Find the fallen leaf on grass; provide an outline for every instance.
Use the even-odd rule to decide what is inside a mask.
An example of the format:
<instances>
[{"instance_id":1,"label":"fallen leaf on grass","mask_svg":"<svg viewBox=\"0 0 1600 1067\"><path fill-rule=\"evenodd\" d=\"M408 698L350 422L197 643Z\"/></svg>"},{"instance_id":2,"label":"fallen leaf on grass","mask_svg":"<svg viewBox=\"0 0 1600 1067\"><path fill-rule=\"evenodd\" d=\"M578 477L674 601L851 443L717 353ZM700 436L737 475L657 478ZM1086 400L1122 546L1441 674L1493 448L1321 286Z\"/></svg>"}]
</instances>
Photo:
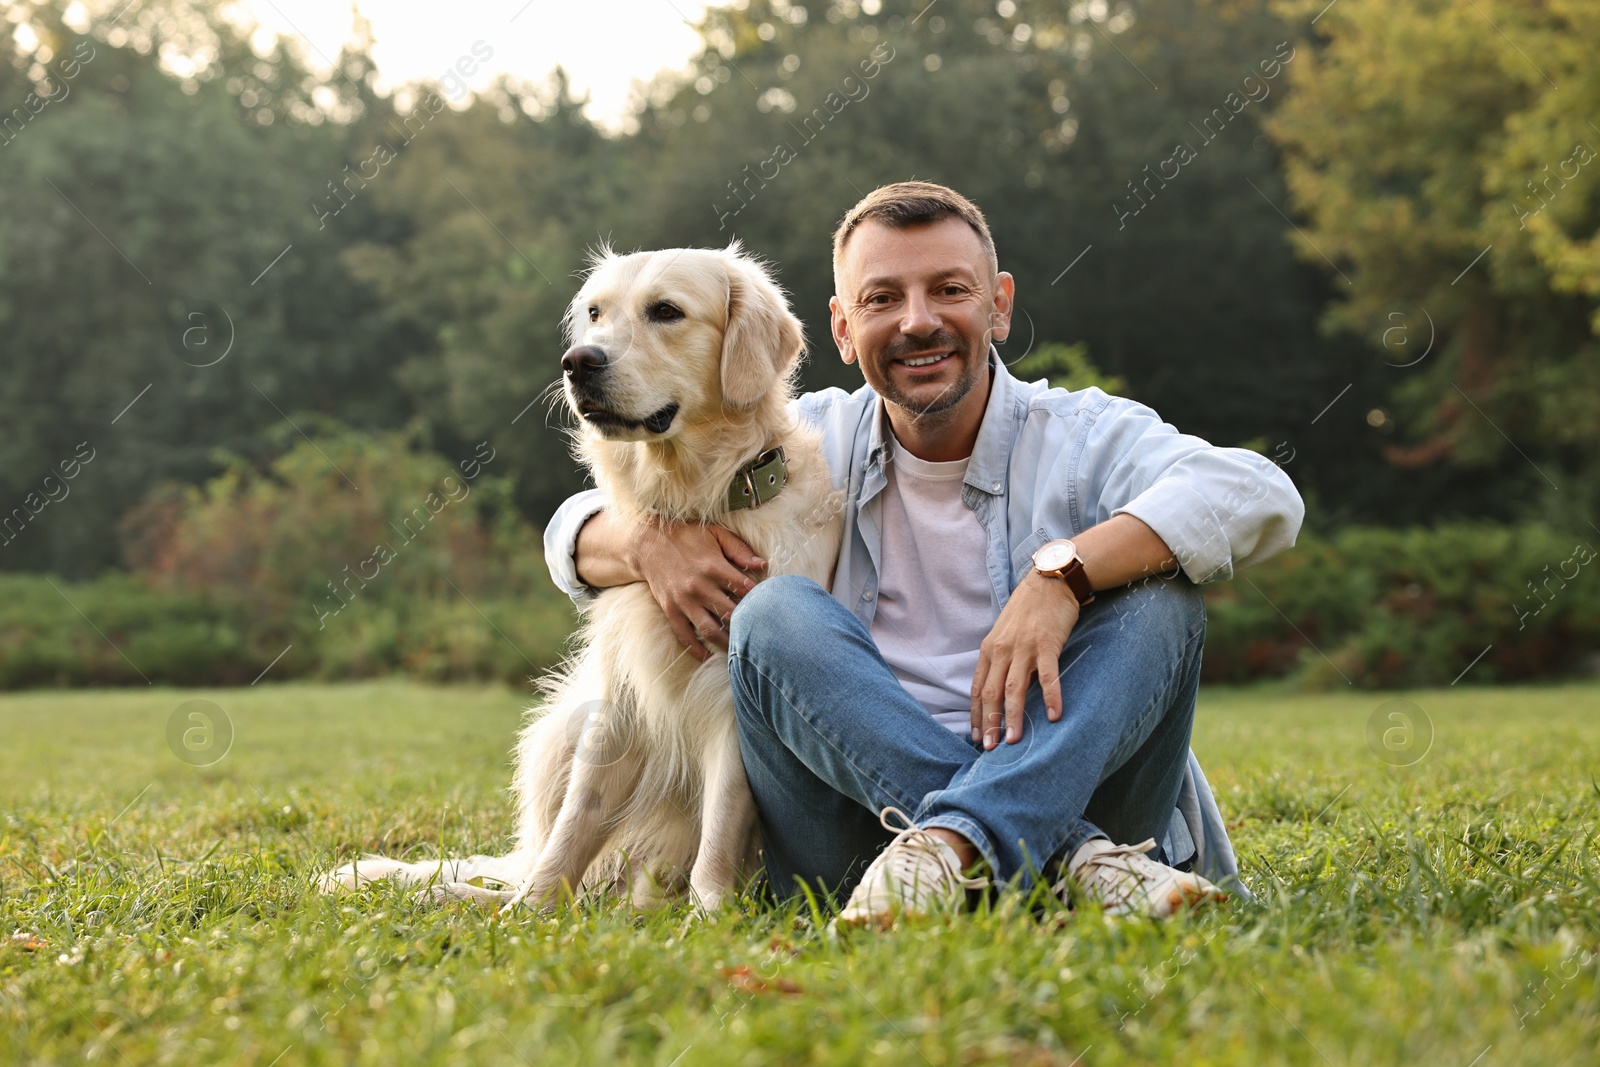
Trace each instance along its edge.
<instances>
[{"instance_id":1,"label":"fallen leaf on grass","mask_svg":"<svg viewBox=\"0 0 1600 1067\"><path fill-rule=\"evenodd\" d=\"M47 941L35 934L24 932L17 932L12 935L9 943L14 947L27 951L38 951L47 947Z\"/></svg>"},{"instance_id":2,"label":"fallen leaf on grass","mask_svg":"<svg viewBox=\"0 0 1600 1067\"><path fill-rule=\"evenodd\" d=\"M736 989L742 992L757 994L777 992L790 995L802 993L801 987L791 980L780 978L770 981L761 977L745 965L729 968L722 968L720 973Z\"/></svg>"}]
</instances>

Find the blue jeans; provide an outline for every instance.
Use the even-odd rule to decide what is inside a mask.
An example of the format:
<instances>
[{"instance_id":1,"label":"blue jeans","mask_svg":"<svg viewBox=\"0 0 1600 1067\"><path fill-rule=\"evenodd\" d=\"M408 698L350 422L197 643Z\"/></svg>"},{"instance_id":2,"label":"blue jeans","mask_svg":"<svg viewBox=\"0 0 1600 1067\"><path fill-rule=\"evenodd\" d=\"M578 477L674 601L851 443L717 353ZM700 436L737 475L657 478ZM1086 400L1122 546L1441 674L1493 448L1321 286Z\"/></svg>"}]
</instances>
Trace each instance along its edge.
<instances>
[{"instance_id":1,"label":"blue jeans","mask_svg":"<svg viewBox=\"0 0 1600 1067\"><path fill-rule=\"evenodd\" d=\"M1049 723L1038 684L1028 693L1022 739L989 751L941 725L901 686L860 621L815 582L792 575L765 580L743 599L731 618L730 667L743 763L760 815L766 866L776 896L791 897L802 879L814 889L846 894L892 835L882 829L878 813L887 805L899 806L921 827L948 827L970 840L999 879L1027 887L1050 865L1101 833L1122 844L1161 837L1171 823L1186 764L1204 641L1204 609L1200 590L1185 578L1153 579L1103 593L1085 609L1060 658L1064 716Z\"/></svg>"}]
</instances>

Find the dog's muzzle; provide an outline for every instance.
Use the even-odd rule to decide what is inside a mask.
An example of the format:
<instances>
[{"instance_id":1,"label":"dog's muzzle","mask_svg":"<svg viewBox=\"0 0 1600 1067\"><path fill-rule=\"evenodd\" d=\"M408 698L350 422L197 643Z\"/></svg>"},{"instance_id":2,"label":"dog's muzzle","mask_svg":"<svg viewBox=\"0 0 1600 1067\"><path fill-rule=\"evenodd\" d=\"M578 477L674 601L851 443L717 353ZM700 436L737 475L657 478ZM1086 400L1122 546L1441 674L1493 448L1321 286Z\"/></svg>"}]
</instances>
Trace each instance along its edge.
<instances>
[{"instance_id":1,"label":"dog's muzzle","mask_svg":"<svg viewBox=\"0 0 1600 1067\"><path fill-rule=\"evenodd\" d=\"M603 433L642 429L652 434L663 434L669 429L680 409L676 402L669 403L642 418L635 418L618 413L606 405L601 385L608 362L605 352L596 345L580 345L571 349L562 357L561 364L580 417Z\"/></svg>"}]
</instances>

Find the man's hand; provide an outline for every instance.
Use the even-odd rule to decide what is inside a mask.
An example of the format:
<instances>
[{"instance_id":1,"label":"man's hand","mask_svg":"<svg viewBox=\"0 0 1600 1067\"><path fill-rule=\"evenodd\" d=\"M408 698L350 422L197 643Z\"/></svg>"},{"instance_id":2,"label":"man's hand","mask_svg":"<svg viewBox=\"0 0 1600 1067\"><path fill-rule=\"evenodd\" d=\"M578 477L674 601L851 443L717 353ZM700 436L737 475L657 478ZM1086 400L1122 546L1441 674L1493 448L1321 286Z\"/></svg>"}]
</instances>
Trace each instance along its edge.
<instances>
[{"instance_id":1,"label":"man's hand","mask_svg":"<svg viewBox=\"0 0 1600 1067\"><path fill-rule=\"evenodd\" d=\"M617 519L604 509L590 518L579 532L574 560L579 579L592 587L607 588L644 581L683 647L700 662L712 656L709 646L728 647L727 623L737 601L755 586L750 574L767 566L741 539L722 526L658 521L639 523Z\"/></svg>"},{"instance_id":2,"label":"man's hand","mask_svg":"<svg viewBox=\"0 0 1600 1067\"><path fill-rule=\"evenodd\" d=\"M988 750L998 746L1003 721L1008 744L1021 740L1025 696L1034 678L1040 681L1049 721L1059 721L1063 712L1058 668L1059 656L1078 619L1079 605L1066 581L1042 576L1031 569L1017 586L980 649L980 659L973 679L971 721L973 738ZM1073 536L1092 588L1099 592L1165 571L1177 564L1171 549L1147 524L1124 512Z\"/></svg>"},{"instance_id":3,"label":"man's hand","mask_svg":"<svg viewBox=\"0 0 1600 1067\"><path fill-rule=\"evenodd\" d=\"M634 550L636 566L681 644L700 662L712 657L711 645L726 650L729 638L727 626L737 602L757 584L750 573L762 570L767 564L745 542L721 525L654 521L642 525Z\"/></svg>"},{"instance_id":4,"label":"man's hand","mask_svg":"<svg viewBox=\"0 0 1600 1067\"><path fill-rule=\"evenodd\" d=\"M1063 708L1059 677L1059 655L1079 617L1079 605L1067 582L1030 571L1013 592L982 646L972 685L971 729L974 742L981 740L985 751L998 746L1004 721L1006 743L1015 743L1022 738L1026 694L1035 679L1039 679L1050 722L1059 721Z\"/></svg>"}]
</instances>

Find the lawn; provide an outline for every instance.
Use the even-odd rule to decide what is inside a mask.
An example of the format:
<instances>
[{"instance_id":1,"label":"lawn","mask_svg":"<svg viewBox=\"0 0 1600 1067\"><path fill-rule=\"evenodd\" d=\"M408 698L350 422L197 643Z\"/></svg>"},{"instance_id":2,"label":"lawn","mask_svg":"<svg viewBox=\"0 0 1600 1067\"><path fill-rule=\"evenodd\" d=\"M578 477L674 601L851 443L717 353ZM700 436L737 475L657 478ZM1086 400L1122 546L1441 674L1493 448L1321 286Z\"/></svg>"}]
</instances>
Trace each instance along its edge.
<instances>
[{"instance_id":1,"label":"lawn","mask_svg":"<svg viewBox=\"0 0 1600 1067\"><path fill-rule=\"evenodd\" d=\"M424 907L391 890L336 900L310 889L314 874L365 849L417 857L498 849L507 842L506 761L522 698L507 689L432 688L401 683L198 691L41 692L0 696L0 1061L209 1064L735 1064L739 1063L1068 1064L1594 1064L1600 1056L1600 686L1312 695L1265 689L1205 691L1195 737L1258 899L1161 925L1058 913L1038 917L1006 903L979 914L838 941L807 910L742 907L704 923L679 912L644 920L592 909L504 921L469 906Z\"/></svg>"}]
</instances>

